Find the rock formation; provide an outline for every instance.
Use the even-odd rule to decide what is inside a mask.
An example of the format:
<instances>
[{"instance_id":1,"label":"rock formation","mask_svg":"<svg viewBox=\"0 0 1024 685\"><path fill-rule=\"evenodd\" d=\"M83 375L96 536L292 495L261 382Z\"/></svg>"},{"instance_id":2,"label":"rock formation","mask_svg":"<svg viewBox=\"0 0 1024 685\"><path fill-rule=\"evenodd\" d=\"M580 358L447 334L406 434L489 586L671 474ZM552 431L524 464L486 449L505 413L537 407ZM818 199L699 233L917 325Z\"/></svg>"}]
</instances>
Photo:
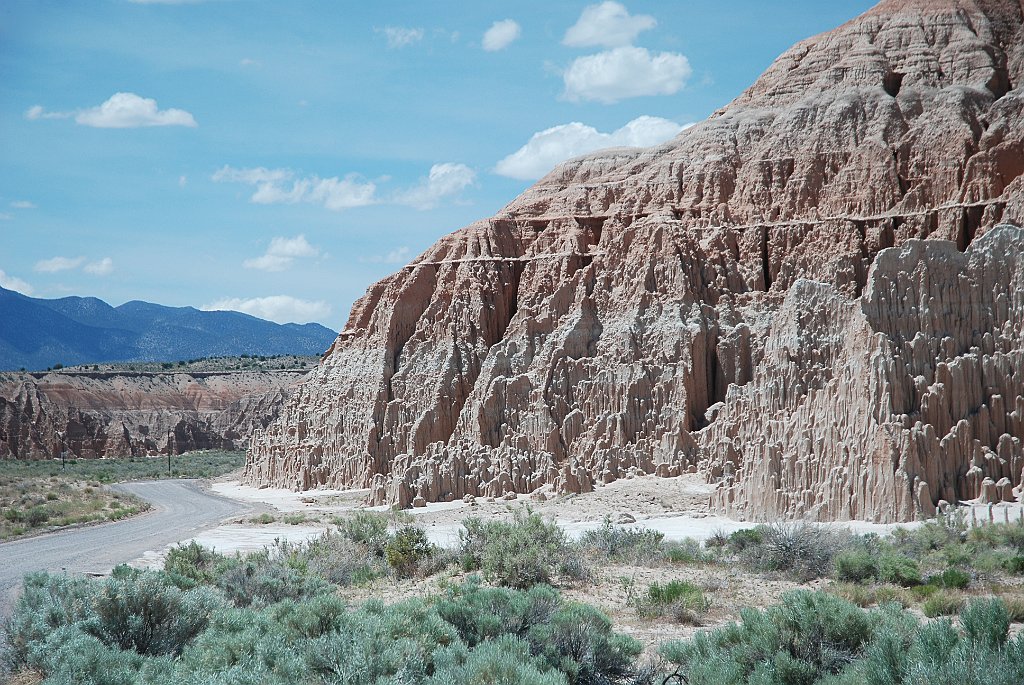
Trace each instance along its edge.
<instances>
[{"instance_id":1,"label":"rock formation","mask_svg":"<svg viewBox=\"0 0 1024 685\"><path fill-rule=\"evenodd\" d=\"M632 473L702 473L718 487L711 499L720 510L740 517L901 521L932 513L942 501L1010 499L1020 493L1024 463L1024 233L1024 108L1024 5L1018 0L888 0L853 22L789 49L735 102L658 148L608 150L562 164L494 217L444 237L407 267L369 288L318 369L294 391L277 420L254 436L246 471L248 482L306 489L320 485L371 488L371 501L399 504L531 491L546 485L575 493Z\"/></svg>"},{"instance_id":2,"label":"rock formation","mask_svg":"<svg viewBox=\"0 0 1024 685\"><path fill-rule=\"evenodd\" d=\"M277 415L292 386L301 378L303 371L282 371L186 373L85 373L7 374L0 378L0 459L45 459L58 457L63 446L70 456L85 458L139 456L170 451L175 454L200 449L239 449L245 447L254 429L265 427Z\"/></svg>"}]
</instances>

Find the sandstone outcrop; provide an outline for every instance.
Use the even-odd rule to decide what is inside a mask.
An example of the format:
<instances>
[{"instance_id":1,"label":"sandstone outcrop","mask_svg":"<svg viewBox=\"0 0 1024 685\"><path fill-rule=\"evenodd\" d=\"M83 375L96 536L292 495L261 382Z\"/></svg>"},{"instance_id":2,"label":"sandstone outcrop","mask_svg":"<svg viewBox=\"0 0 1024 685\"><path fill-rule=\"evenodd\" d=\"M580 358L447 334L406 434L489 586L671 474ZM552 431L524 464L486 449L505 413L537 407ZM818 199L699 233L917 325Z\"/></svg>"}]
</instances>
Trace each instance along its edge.
<instances>
[{"instance_id":1,"label":"sandstone outcrop","mask_svg":"<svg viewBox=\"0 0 1024 685\"><path fill-rule=\"evenodd\" d=\"M404 269L369 288L319 367L297 388L274 421L253 437L245 478L251 483L295 487L371 487L371 501L397 504L532 492L543 486L580 493L634 471L667 476L696 471L718 486L711 499L721 511L748 518L794 517L902 521L933 512L940 501L1011 499L1022 491L1024 423L1024 236L1024 124L1024 5L1018 0L888 0L853 22L792 47L739 99L662 147L606 151L564 163L495 216L448 235Z\"/></svg>"},{"instance_id":2,"label":"sandstone outcrop","mask_svg":"<svg viewBox=\"0 0 1024 685\"><path fill-rule=\"evenodd\" d=\"M265 427L278 413L291 388L302 376L302 371L263 371L259 372L161 373L84 373L6 374L0 377L0 459L45 459L58 457L63 446L71 456L85 458L139 456L170 451L175 454L200 449L243 449L255 429Z\"/></svg>"}]
</instances>

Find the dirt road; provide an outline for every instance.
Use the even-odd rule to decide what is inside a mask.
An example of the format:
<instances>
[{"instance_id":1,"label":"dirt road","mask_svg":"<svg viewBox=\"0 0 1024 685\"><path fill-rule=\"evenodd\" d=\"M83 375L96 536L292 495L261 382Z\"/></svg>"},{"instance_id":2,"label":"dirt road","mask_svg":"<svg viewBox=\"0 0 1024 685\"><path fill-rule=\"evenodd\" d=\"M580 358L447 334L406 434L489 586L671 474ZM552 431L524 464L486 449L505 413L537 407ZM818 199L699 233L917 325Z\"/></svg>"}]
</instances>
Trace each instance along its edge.
<instances>
[{"instance_id":1,"label":"dirt road","mask_svg":"<svg viewBox=\"0 0 1024 685\"><path fill-rule=\"evenodd\" d=\"M144 514L118 522L68 530L0 544L0 617L8 615L18 592L23 574L35 570L75 573L106 573L118 564L135 559L147 551L160 549L171 543L188 538L228 517L248 510L246 505L203 491L194 480L164 480L123 484L115 487L149 501L153 508Z\"/></svg>"}]
</instances>

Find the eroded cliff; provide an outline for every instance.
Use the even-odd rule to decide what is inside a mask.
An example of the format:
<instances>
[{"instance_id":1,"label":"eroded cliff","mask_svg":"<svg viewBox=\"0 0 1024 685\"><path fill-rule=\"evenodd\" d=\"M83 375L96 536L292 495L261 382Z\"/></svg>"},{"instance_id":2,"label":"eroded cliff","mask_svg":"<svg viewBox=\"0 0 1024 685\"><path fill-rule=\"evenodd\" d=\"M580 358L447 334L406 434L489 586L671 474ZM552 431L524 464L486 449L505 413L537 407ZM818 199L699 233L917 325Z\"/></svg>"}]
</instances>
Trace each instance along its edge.
<instances>
[{"instance_id":1,"label":"eroded cliff","mask_svg":"<svg viewBox=\"0 0 1024 685\"><path fill-rule=\"evenodd\" d=\"M272 371L184 373L138 373L130 372L88 373L4 374L0 379L0 459L43 459L59 457L62 447L70 455L84 458L138 456L169 451L176 454L199 449L243 449L255 429L261 429L276 417L292 386L301 379L304 371Z\"/></svg>"},{"instance_id":2,"label":"eroded cliff","mask_svg":"<svg viewBox=\"0 0 1024 685\"><path fill-rule=\"evenodd\" d=\"M712 498L721 510L746 517L911 519L946 500L1011 498L1022 485L1024 244L1018 227L1024 219L1024 96L1014 87L1024 80L1024 9L1018 0L889 0L853 22L791 48L739 99L667 144L646 150L611 150L564 163L494 217L448 235L401 271L369 288L319 368L297 388L275 421L254 436L245 475L249 482L303 488L325 485L371 488L373 502L409 503L554 488L581 492L634 471L665 475L698 471L719 486Z\"/></svg>"}]
</instances>

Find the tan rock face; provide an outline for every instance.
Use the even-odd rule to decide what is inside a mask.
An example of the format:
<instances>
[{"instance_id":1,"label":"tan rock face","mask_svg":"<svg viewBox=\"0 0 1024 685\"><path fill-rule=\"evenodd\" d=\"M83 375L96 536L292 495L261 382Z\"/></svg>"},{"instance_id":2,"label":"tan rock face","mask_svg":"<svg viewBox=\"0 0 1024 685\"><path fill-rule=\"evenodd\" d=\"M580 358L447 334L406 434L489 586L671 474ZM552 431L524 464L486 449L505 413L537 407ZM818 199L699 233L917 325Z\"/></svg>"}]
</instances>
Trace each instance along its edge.
<instances>
[{"instance_id":1,"label":"tan rock face","mask_svg":"<svg viewBox=\"0 0 1024 685\"><path fill-rule=\"evenodd\" d=\"M546 484L577 493L636 471L667 476L697 471L719 486L712 499L720 509L744 517L911 519L943 500L1008 497L1021 485L1024 402L1022 239L1018 227L1024 219L1024 94L1024 7L1016 0L908 0L884 2L857 20L791 48L738 100L662 147L607 151L564 163L496 216L448 235L401 271L369 288L320 367L293 394L277 420L254 437L245 477L253 483L302 488L324 485L372 488L371 501L399 503L531 492Z\"/></svg>"},{"instance_id":2,"label":"tan rock face","mask_svg":"<svg viewBox=\"0 0 1024 685\"><path fill-rule=\"evenodd\" d=\"M226 373L91 373L7 374L0 382L0 459L49 459L60 455L62 441L69 453L82 458L137 456L170 450L176 454L198 449L238 449L246 446L253 430L265 427L278 413L291 388L302 376L295 371Z\"/></svg>"}]
</instances>

